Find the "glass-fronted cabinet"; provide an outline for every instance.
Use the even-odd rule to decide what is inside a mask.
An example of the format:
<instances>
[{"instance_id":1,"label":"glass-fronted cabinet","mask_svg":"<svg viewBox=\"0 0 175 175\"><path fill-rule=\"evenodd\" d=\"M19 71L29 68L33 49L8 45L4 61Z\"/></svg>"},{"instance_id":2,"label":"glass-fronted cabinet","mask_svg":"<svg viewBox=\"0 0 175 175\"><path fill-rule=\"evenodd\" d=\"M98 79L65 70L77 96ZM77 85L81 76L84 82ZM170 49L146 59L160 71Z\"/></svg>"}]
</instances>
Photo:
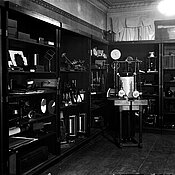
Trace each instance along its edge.
<instances>
[{"instance_id":1,"label":"glass-fronted cabinet","mask_svg":"<svg viewBox=\"0 0 175 175\"><path fill-rule=\"evenodd\" d=\"M87 139L90 133L89 127L90 119L89 106L90 98L90 87L89 89L90 81L90 55L89 44L90 38L85 35L70 30L71 27L63 24L63 26L60 32L61 33L60 46L60 54L59 65L60 73L59 71L60 77L60 99L59 97L60 105L60 130L61 136L60 134L61 146L61 155L65 152L74 148L79 145Z\"/></svg>"},{"instance_id":2,"label":"glass-fronted cabinet","mask_svg":"<svg viewBox=\"0 0 175 175\"><path fill-rule=\"evenodd\" d=\"M106 112L107 106L106 99L108 75L108 57L108 42L103 40L100 40L94 37L92 37L91 44L91 91L91 128L104 128L107 123L106 117Z\"/></svg>"},{"instance_id":3,"label":"glass-fronted cabinet","mask_svg":"<svg viewBox=\"0 0 175 175\"><path fill-rule=\"evenodd\" d=\"M175 116L174 118L175 112L175 44L172 40L172 42L168 41L170 42L166 42L162 43L162 83L163 87L162 98L162 104L163 114L162 127L166 129L174 129L175 127Z\"/></svg>"},{"instance_id":4,"label":"glass-fronted cabinet","mask_svg":"<svg viewBox=\"0 0 175 175\"><path fill-rule=\"evenodd\" d=\"M2 25L3 34L2 46L3 60L2 64L3 68L3 113L1 116L4 122L3 137L7 137L2 141L8 151L6 154L7 158L8 174L21 174L34 173L54 159L59 153L59 142L58 137L59 133L58 126L58 120L57 116L58 110L58 64L57 60L58 54L58 30L59 26L53 25L42 20L40 20L36 13L35 16L26 9L12 3L6 2L4 7Z\"/></svg>"}]
</instances>

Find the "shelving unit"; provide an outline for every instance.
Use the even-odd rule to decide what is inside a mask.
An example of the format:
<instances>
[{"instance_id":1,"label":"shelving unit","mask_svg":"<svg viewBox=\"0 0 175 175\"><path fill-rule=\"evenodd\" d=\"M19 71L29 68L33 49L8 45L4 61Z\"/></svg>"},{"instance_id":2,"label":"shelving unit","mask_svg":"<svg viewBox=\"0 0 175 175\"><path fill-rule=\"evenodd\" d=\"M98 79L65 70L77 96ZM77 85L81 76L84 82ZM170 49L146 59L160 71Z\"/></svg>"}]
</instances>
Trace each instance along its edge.
<instances>
[{"instance_id":1,"label":"shelving unit","mask_svg":"<svg viewBox=\"0 0 175 175\"><path fill-rule=\"evenodd\" d=\"M147 127L160 128L161 126L161 119L160 119L158 111L159 111L159 107L158 103L159 99L159 73L157 72L146 72L146 73L142 75L141 87L143 95L142 94L143 98L149 99L148 100L148 108L145 109L146 115L144 121L145 126Z\"/></svg>"},{"instance_id":2,"label":"shelving unit","mask_svg":"<svg viewBox=\"0 0 175 175\"><path fill-rule=\"evenodd\" d=\"M162 43L162 81L163 89L162 96L163 104L162 102L163 116L163 122L162 120L163 125L162 127L166 129L174 129L175 124L175 120L174 116L175 112L174 107L175 97L174 99L175 83L175 79L174 81L175 73L175 46L173 41L171 39L170 41L166 41Z\"/></svg>"},{"instance_id":3,"label":"shelving unit","mask_svg":"<svg viewBox=\"0 0 175 175\"><path fill-rule=\"evenodd\" d=\"M61 144L61 155L65 152L70 151L81 144L87 140L90 135L90 117L89 106L90 100L89 98L90 94L90 90L89 86L90 82L90 78L89 74L90 74L89 62L90 58L89 45L90 39L89 37L72 31L68 29L68 25L64 29L64 25L60 32L61 39L60 42L60 58L59 62L60 66L60 101L60 114L61 138L60 136Z\"/></svg>"},{"instance_id":4,"label":"shelving unit","mask_svg":"<svg viewBox=\"0 0 175 175\"><path fill-rule=\"evenodd\" d=\"M5 126L2 131L4 136L8 136L3 141L4 145L7 149L6 156L7 157L4 169L4 174L31 174L36 172L55 158L59 153L60 144L58 138L59 133L58 124L59 120L57 116L58 112L58 63L57 59L58 55L58 30L59 26L55 26L39 19L39 15L30 13L28 10L7 1L3 10L2 31L3 63L3 90L4 108L2 117L7 118L4 120Z\"/></svg>"},{"instance_id":5,"label":"shelving unit","mask_svg":"<svg viewBox=\"0 0 175 175\"><path fill-rule=\"evenodd\" d=\"M106 116L107 118L106 111L107 104L106 97L107 87L107 83L108 65L108 43L109 42L100 40L94 37L92 37L91 44L91 108L91 127L94 128L102 128L106 127L107 123Z\"/></svg>"}]
</instances>

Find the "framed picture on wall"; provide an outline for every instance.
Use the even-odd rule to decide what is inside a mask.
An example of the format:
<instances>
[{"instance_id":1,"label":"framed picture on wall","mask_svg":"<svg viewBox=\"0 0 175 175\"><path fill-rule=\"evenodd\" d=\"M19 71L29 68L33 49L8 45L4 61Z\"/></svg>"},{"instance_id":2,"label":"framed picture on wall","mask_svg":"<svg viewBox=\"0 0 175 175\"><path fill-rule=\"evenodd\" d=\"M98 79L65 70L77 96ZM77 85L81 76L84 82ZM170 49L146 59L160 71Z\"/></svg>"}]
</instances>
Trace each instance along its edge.
<instances>
[{"instance_id":1,"label":"framed picture on wall","mask_svg":"<svg viewBox=\"0 0 175 175\"><path fill-rule=\"evenodd\" d=\"M11 65L19 67L27 66L28 65L27 60L28 59L24 56L23 51L21 51L9 50L10 57L11 61L10 59L11 64L9 65Z\"/></svg>"},{"instance_id":2,"label":"framed picture on wall","mask_svg":"<svg viewBox=\"0 0 175 175\"><path fill-rule=\"evenodd\" d=\"M155 21L155 39L158 40L166 40L175 39L175 20L157 20L159 21Z\"/></svg>"}]
</instances>

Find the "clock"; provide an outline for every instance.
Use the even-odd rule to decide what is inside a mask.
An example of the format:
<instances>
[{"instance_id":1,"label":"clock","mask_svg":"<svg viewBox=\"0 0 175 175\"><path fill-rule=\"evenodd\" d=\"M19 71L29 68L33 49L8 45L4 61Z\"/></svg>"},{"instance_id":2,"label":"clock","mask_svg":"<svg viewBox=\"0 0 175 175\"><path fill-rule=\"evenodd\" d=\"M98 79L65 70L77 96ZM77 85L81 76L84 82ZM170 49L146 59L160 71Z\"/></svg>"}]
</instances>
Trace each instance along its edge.
<instances>
[{"instance_id":1,"label":"clock","mask_svg":"<svg viewBox=\"0 0 175 175\"><path fill-rule=\"evenodd\" d=\"M121 56L121 52L117 49L115 49L111 51L111 58L115 60L119 59Z\"/></svg>"}]
</instances>

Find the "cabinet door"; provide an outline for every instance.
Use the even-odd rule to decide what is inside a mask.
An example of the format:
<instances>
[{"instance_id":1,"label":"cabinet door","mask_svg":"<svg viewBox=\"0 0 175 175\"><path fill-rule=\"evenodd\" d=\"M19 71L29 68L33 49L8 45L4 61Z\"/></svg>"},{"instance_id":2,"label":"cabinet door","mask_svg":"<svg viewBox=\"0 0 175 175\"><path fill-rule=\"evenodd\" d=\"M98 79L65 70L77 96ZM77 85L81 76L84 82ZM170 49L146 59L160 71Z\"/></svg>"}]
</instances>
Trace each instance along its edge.
<instances>
[{"instance_id":1,"label":"cabinet door","mask_svg":"<svg viewBox=\"0 0 175 175\"><path fill-rule=\"evenodd\" d=\"M107 125L107 119L106 121L107 116L106 111L107 105L107 101L106 96L108 85L108 71L109 67L108 62L109 57L108 56L108 44L99 40L95 39L92 36L91 45L91 126L94 130L94 128L105 127L105 122Z\"/></svg>"},{"instance_id":2,"label":"cabinet door","mask_svg":"<svg viewBox=\"0 0 175 175\"><path fill-rule=\"evenodd\" d=\"M108 47L107 43L104 43L97 40L92 39L91 42L91 92L98 93L102 93L106 92L107 88L107 81L108 63Z\"/></svg>"},{"instance_id":3,"label":"cabinet door","mask_svg":"<svg viewBox=\"0 0 175 175\"><path fill-rule=\"evenodd\" d=\"M6 85L7 110L5 116L8 117L9 135L9 168L10 174L21 174L30 171L37 171L36 167L40 165L44 166L44 163L47 163L57 155L59 150L59 144L57 140L58 132L58 120L57 116L58 106L58 99L57 95L58 87L58 70L57 56L58 50L57 46L58 38L58 27L43 21L35 17L25 9L22 10L21 8L10 3L6 3L6 37L5 41L6 63L7 76ZM14 156L16 161L14 165Z\"/></svg>"},{"instance_id":4,"label":"cabinet door","mask_svg":"<svg viewBox=\"0 0 175 175\"><path fill-rule=\"evenodd\" d=\"M60 66L60 113L61 147L62 152L78 145L88 137L89 133L89 91L90 87L89 64L90 57L89 46L89 38L87 37L71 31L67 29L61 28L60 55L60 61L59 59ZM69 147L64 146L69 144Z\"/></svg>"},{"instance_id":5,"label":"cabinet door","mask_svg":"<svg viewBox=\"0 0 175 175\"><path fill-rule=\"evenodd\" d=\"M166 128L173 129L175 124L175 120L174 116L175 112L174 108L175 108L175 69L175 44L173 43L163 43L163 49L162 59L163 77L163 127Z\"/></svg>"}]
</instances>

